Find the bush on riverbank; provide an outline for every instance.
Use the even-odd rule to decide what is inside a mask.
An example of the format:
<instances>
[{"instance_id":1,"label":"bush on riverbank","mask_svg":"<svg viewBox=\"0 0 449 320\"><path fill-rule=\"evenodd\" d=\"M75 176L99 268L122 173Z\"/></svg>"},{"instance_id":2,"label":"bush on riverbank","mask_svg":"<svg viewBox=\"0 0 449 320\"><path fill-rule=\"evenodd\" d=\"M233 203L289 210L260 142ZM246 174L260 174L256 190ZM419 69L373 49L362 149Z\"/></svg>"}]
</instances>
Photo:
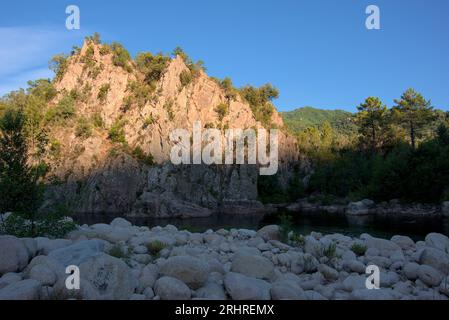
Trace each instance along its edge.
<instances>
[{"instance_id":1,"label":"bush on riverbank","mask_svg":"<svg viewBox=\"0 0 449 320\"><path fill-rule=\"evenodd\" d=\"M75 229L76 227L75 223L69 218L67 218L59 214L52 214L46 215L34 221L27 220L21 215L13 213L8 216L3 222L0 222L0 234L5 234L23 238L45 237L54 238L64 238L66 234Z\"/></svg>"}]
</instances>

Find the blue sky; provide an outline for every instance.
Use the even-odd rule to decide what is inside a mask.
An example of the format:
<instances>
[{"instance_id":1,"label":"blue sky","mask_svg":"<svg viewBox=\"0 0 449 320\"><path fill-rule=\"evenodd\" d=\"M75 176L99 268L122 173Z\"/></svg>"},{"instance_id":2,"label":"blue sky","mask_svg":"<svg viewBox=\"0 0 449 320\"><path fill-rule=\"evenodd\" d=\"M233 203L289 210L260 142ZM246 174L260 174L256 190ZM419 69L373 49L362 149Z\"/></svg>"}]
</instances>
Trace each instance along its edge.
<instances>
[{"instance_id":1,"label":"blue sky","mask_svg":"<svg viewBox=\"0 0 449 320\"><path fill-rule=\"evenodd\" d=\"M0 95L25 85L27 80L53 76L46 66L54 54L71 51L72 45L81 45L84 36L98 31L107 42L116 40L124 44L133 55L140 51L169 52L179 44L194 59L204 59L209 74L218 77L230 76L238 87L247 84L259 85L269 82L279 88L281 95L275 103L279 110L284 111L307 105L328 109L339 108L354 111L356 106L368 96L379 96L389 107L408 86L418 90L438 108L449 110L449 1L445 0L284 0L238 0L216 1L209 0L133 1L76 1L30 1L17 0L0 3ZM65 27L66 5L77 4L81 12L81 31L68 31ZM372 3L379 6L381 14L381 30L366 30L365 25L365 8Z\"/></svg>"}]
</instances>

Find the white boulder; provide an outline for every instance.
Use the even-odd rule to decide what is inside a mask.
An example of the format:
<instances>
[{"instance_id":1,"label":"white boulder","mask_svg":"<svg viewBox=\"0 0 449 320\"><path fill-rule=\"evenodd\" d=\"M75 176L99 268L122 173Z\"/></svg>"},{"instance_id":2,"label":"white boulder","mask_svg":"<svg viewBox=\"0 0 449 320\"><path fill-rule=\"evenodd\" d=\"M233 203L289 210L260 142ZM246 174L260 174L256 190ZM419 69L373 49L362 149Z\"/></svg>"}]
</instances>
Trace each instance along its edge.
<instances>
[{"instance_id":1,"label":"white boulder","mask_svg":"<svg viewBox=\"0 0 449 320\"><path fill-rule=\"evenodd\" d=\"M187 285L181 281L175 278L164 276L157 280L155 284L155 294L160 297L161 300L187 300L191 298L191 291Z\"/></svg>"},{"instance_id":2,"label":"white boulder","mask_svg":"<svg viewBox=\"0 0 449 320\"><path fill-rule=\"evenodd\" d=\"M235 300L269 300L271 296L270 294L271 284L263 280L248 277L242 274L231 272L225 275L224 283L228 294Z\"/></svg>"}]
</instances>

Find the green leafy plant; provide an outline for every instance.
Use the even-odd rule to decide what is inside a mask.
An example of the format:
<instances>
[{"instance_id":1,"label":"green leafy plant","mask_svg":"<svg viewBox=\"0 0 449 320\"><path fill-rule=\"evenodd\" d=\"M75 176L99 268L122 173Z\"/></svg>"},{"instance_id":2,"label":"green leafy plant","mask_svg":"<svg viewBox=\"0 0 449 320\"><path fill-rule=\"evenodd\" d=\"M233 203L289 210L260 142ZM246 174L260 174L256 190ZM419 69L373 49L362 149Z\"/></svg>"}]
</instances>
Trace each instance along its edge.
<instances>
[{"instance_id":1,"label":"green leafy plant","mask_svg":"<svg viewBox=\"0 0 449 320\"><path fill-rule=\"evenodd\" d=\"M122 67L125 71L129 72L133 71L130 65L131 59L131 57L129 53L120 43L114 42L110 45L113 54L113 58L112 60L114 65L120 67Z\"/></svg>"},{"instance_id":2,"label":"green leafy plant","mask_svg":"<svg viewBox=\"0 0 449 320\"><path fill-rule=\"evenodd\" d=\"M155 120L151 113L144 121L143 128L144 129L145 129L151 125L155 123Z\"/></svg>"},{"instance_id":3,"label":"green leafy plant","mask_svg":"<svg viewBox=\"0 0 449 320\"><path fill-rule=\"evenodd\" d=\"M219 105L215 107L214 111L218 114L219 120L219 121L223 121L224 117L228 114L229 110L229 109L228 105L224 103L220 103Z\"/></svg>"},{"instance_id":4,"label":"green leafy plant","mask_svg":"<svg viewBox=\"0 0 449 320\"><path fill-rule=\"evenodd\" d=\"M303 235L299 234L296 232L292 232L291 236L290 237L290 241L295 244L299 246L304 246L305 242L305 237Z\"/></svg>"},{"instance_id":5,"label":"green leafy plant","mask_svg":"<svg viewBox=\"0 0 449 320\"><path fill-rule=\"evenodd\" d=\"M51 70L55 72L56 78L56 80L61 80L65 73L66 73L68 66L68 62L69 58L68 56L63 54L58 54L60 55L55 55L52 59L49 64Z\"/></svg>"},{"instance_id":6,"label":"green leafy plant","mask_svg":"<svg viewBox=\"0 0 449 320\"><path fill-rule=\"evenodd\" d=\"M168 65L170 58L161 54L154 55L149 52L142 52L137 55L135 59L136 65L138 70L143 73L145 77L144 81L153 87L156 87L155 83L160 80Z\"/></svg>"},{"instance_id":7,"label":"green leafy plant","mask_svg":"<svg viewBox=\"0 0 449 320\"><path fill-rule=\"evenodd\" d=\"M28 237L39 237L62 238L68 233L72 231L76 228L76 224L70 219L65 218L58 213L54 213L45 215L44 216L32 221L27 219L22 215L13 212L3 223L0 223L0 233L11 235L21 238Z\"/></svg>"},{"instance_id":8,"label":"green leafy plant","mask_svg":"<svg viewBox=\"0 0 449 320\"><path fill-rule=\"evenodd\" d=\"M129 97L125 98L123 111L127 111L131 106L134 101L141 109L148 101L150 101L154 92L155 88L148 84L137 81L130 81L128 84L127 89L130 93Z\"/></svg>"},{"instance_id":9,"label":"green leafy plant","mask_svg":"<svg viewBox=\"0 0 449 320\"><path fill-rule=\"evenodd\" d=\"M121 119L117 119L112 125L110 129L109 130L108 138L112 141L116 143L126 144L126 140L124 127L126 123L126 120Z\"/></svg>"},{"instance_id":10,"label":"green leafy plant","mask_svg":"<svg viewBox=\"0 0 449 320\"><path fill-rule=\"evenodd\" d=\"M259 88L255 88L251 86L247 86L241 89L240 90L240 94L245 101L247 101L250 106L254 116L256 120L261 122L265 127L269 127L271 124L271 118L274 111L274 108L271 101L279 97L279 91L270 84L266 84Z\"/></svg>"},{"instance_id":11,"label":"green leafy plant","mask_svg":"<svg viewBox=\"0 0 449 320\"><path fill-rule=\"evenodd\" d=\"M92 115L91 121L93 125L97 128L103 128L104 126L104 122L102 117L100 113L97 112Z\"/></svg>"},{"instance_id":12,"label":"green leafy plant","mask_svg":"<svg viewBox=\"0 0 449 320\"><path fill-rule=\"evenodd\" d=\"M357 256L361 256L365 255L365 253L367 249L363 244L358 243L354 243L351 247L351 251L353 251Z\"/></svg>"},{"instance_id":13,"label":"green leafy plant","mask_svg":"<svg viewBox=\"0 0 449 320\"><path fill-rule=\"evenodd\" d=\"M45 114L45 118L47 122L57 122L66 120L72 118L75 114L75 101L73 97L69 93L62 98L56 106L50 108Z\"/></svg>"},{"instance_id":14,"label":"green leafy plant","mask_svg":"<svg viewBox=\"0 0 449 320\"><path fill-rule=\"evenodd\" d=\"M190 70L183 70L180 74L180 80L182 87L186 87L188 85L192 82L193 78L192 74Z\"/></svg>"},{"instance_id":15,"label":"green leafy plant","mask_svg":"<svg viewBox=\"0 0 449 320\"><path fill-rule=\"evenodd\" d=\"M91 124L86 118L82 117L81 116L78 120L78 122L75 131L75 135L78 137L85 139L89 138L92 134L92 128Z\"/></svg>"},{"instance_id":16,"label":"green leafy plant","mask_svg":"<svg viewBox=\"0 0 449 320\"><path fill-rule=\"evenodd\" d=\"M151 166L155 164L153 156L150 153L146 154L143 151L140 146L136 146L133 151L132 153L134 157L135 157L140 161L145 164Z\"/></svg>"},{"instance_id":17,"label":"green leafy plant","mask_svg":"<svg viewBox=\"0 0 449 320\"><path fill-rule=\"evenodd\" d=\"M158 257L160 253L166 246L163 242L159 241L153 241L151 242L146 244L148 251L152 256Z\"/></svg>"},{"instance_id":18,"label":"green leafy plant","mask_svg":"<svg viewBox=\"0 0 449 320\"><path fill-rule=\"evenodd\" d=\"M323 249L323 256L327 257L330 260L337 257L337 250L336 252L337 247L336 243L333 242Z\"/></svg>"},{"instance_id":19,"label":"green leafy plant","mask_svg":"<svg viewBox=\"0 0 449 320\"><path fill-rule=\"evenodd\" d=\"M116 244L109 250L108 254L111 256L119 259L128 260L131 254L131 250L129 247L126 251L121 244Z\"/></svg>"}]
</instances>

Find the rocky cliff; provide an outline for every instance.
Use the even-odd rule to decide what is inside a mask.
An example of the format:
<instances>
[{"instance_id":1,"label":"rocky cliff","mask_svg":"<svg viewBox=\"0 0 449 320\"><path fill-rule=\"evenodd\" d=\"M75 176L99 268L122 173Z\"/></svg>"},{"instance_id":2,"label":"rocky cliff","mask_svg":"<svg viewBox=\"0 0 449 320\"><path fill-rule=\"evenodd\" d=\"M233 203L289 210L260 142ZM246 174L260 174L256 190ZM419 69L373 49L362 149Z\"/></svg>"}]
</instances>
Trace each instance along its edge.
<instances>
[{"instance_id":1,"label":"rocky cliff","mask_svg":"<svg viewBox=\"0 0 449 320\"><path fill-rule=\"evenodd\" d=\"M200 69L187 81L183 81L183 76L193 73L185 60L179 55L172 59L168 58L161 73L156 81L146 82L146 76L137 66L136 62L131 60L118 66L117 58L107 45L86 41L81 49L68 58L54 83L58 93L48 107L47 113L60 108L68 98L74 105L75 117L49 126L49 152L45 160L50 166L48 181L51 185L48 192L45 207L58 203L65 203L76 213L101 213L147 215L160 217L183 216L206 216L215 211L238 210L259 211L262 207L257 201L257 182L259 171L255 165L185 165L175 166L170 163L170 151L173 145L170 139L170 131L180 128L191 130L195 121L200 121L204 127L221 129L230 128L263 128L264 124L256 119L249 103L238 94L230 99L222 85ZM288 181L289 169L298 158L296 141L283 130L284 123L275 109L271 115L271 126L279 129L279 175L284 184ZM216 108L221 105L227 106L226 112L219 113Z\"/></svg>"}]
</instances>

